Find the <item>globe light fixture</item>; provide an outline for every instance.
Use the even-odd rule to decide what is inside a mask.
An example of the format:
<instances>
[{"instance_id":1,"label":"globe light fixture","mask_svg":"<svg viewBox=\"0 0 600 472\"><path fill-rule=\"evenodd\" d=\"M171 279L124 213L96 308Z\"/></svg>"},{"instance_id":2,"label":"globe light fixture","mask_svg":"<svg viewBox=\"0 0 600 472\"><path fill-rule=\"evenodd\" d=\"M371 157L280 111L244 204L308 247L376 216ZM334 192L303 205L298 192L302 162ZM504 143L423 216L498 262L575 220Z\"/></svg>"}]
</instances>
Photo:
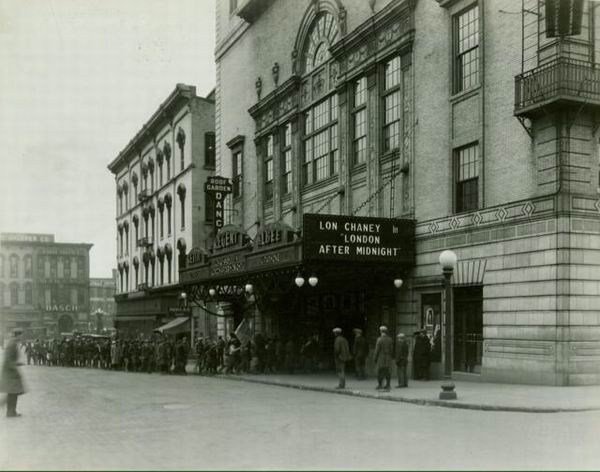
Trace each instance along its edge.
<instances>
[{"instance_id":1,"label":"globe light fixture","mask_svg":"<svg viewBox=\"0 0 600 472\"><path fill-rule=\"evenodd\" d=\"M400 289L403 285L403 280L400 278L395 278L393 282L394 286L398 289Z\"/></svg>"},{"instance_id":2,"label":"globe light fixture","mask_svg":"<svg viewBox=\"0 0 600 472\"><path fill-rule=\"evenodd\" d=\"M209 291L209 296L211 297L215 297L216 293L216 290L214 288L210 288Z\"/></svg>"},{"instance_id":3,"label":"globe light fixture","mask_svg":"<svg viewBox=\"0 0 600 472\"><path fill-rule=\"evenodd\" d=\"M305 280L301 275L299 272L298 274L294 280L295 283L298 288L300 288L304 285L305 281Z\"/></svg>"},{"instance_id":4,"label":"globe light fixture","mask_svg":"<svg viewBox=\"0 0 600 472\"><path fill-rule=\"evenodd\" d=\"M248 294L252 294L253 292L253 285L249 283L248 282L245 286L245 290Z\"/></svg>"},{"instance_id":5,"label":"globe light fixture","mask_svg":"<svg viewBox=\"0 0 600 472\"><path fill-rule=\"evenodd\" d=\"M312 275L308 280L309 284L311 287L315 287L318 283L319 280L318 279L315 275Z\"/></svg>"},{"instance_id":6,"label":"globe light fixture","mask_svg":"<svg viewBox=\"0 0 600 472\"><path fill-rule=\"evenodd\" d=\"M448 270L453 271L457 263L457 257L455 253L451 250L445 250L440 254L439 258L439 262L441 267L443 271Z\"/></svg>"}]
</instances>

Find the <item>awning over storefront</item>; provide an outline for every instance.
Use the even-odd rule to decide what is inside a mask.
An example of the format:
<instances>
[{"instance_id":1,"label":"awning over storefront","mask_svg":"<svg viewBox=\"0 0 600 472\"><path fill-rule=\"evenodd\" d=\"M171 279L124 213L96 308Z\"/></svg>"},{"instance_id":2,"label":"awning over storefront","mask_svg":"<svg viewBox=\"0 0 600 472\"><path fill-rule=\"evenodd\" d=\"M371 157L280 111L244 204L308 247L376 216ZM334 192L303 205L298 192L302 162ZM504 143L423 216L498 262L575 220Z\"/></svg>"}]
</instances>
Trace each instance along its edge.
<instances>
[{"instance_id":1,"label":"awning over storefront","mask_svg":"<svg viewBox=\"0 0 600 472\"><path fill-rule=\"evenodd\" d=\"M189 321L189 317L178 317L159 327L153 330L156 332L164 333L166 332L172 334L188 331L190 330Z\"/></svg>"}]
</instances>

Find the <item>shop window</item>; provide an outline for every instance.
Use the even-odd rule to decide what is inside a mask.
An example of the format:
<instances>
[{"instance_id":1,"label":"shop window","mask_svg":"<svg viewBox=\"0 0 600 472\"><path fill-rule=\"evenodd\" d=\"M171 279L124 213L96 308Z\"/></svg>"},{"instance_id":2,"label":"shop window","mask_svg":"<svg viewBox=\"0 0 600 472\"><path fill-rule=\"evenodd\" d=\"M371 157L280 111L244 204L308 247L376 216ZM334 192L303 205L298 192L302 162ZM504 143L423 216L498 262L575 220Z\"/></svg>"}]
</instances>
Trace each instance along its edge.
<instances>
[{"instance_id":1,"label":"shop window","mask_svg":"<svg viewBox=\"0 0 600 472\"><path fill-rule=\"evenodd\" d=\"M454 78L453 91L456 93L469 89L477 85L479 81L479 12L478 5L475 4L466 10L456 15L453 19L453 45L454 67Z\"/></svg>"},{"instance_id":2,"label":"shop window","mask_svg":"<svg viewBox=\"0 0 600 472\"><path fill-rule=\"evenodd\" d=\"M455 196L455 211L458 212L472 211L478 208L478 144L476 143L455 150L454 155Z\"/></svg>"},{"instance_id":3,"label":"shop window","mask_svg":"<svg viewBox=\"0 0 600 472\"><path fill-rule=\"evenodd\" d=\"M291 192L292 188L292 129L291 123L287 123L283 128L281 135L281 189L281 194L285 195Z\"/></svg>"},{"instance_id":4,"label":"shop window","mask_svg":"<svg viewBox=\"0 0 600 472\"><path fill-rule=\"evenodd\" d=\"M338 165L338 105L337 94L333 94L307 111L304 116L304 149L303 172L303 184L307 185L324 179L336 173Z\"/></svg>"},{"instance_id":5,"label":"shop window","mask_svg":"<svg viewBox=\"0 0 600 472\"><path fill-rule=\"evenodd\" d=\"M391 151L399 147L400 143L401 93L401 64L400 57L396 56L385 63L383 74L383 153Z\"/></svg>"}]
</instances>

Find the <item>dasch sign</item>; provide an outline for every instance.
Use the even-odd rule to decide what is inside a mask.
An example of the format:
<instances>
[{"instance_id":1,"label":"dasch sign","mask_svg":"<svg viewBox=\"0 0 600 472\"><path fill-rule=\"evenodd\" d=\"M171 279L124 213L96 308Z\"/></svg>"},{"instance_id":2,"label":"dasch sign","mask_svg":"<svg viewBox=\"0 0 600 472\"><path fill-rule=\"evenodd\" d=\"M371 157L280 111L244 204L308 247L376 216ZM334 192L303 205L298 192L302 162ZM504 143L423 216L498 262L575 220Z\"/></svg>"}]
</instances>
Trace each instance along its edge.
<instances>
[{"instance_id":1,"label":"dasch sign","mask_svg":"<svg viewBox=\"0 0 600 472\"><path fill-rule=\"evenodd\" d=\"M305 214L303 218L303 257L307 260L321 260L366 262L414 263L414 224L412 220L346 216L338 215Z\"/></svg>"}]
</instances>

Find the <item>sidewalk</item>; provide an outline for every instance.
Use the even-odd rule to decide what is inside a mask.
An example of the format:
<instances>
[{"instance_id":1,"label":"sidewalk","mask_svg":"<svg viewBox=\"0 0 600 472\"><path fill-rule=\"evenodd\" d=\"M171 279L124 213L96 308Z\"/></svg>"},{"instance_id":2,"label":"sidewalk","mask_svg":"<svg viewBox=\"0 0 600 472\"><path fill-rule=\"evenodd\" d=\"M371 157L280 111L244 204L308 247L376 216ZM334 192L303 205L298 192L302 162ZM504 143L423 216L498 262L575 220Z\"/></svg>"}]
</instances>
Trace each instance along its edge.
<instances>
[{"instance_id":1,"label":"sidewalk","mask_svg":"<svg viewBox=\"0 0 600 472\"><path fill-rule=\"evenodd\" d=\"M600 386L584 386L562 387L455 381L457 400L439 400L441 380L423 381L410 380L408 388L392 388L390 392L379 391L375 389L377 383L375 378L359 381L347 376L345 390L336 390L337 378L334 373L317 373L292 375L282 374L260 375L245 374L237 375L219 375L215 378L225 379L316 391L432 406L495 411L544 413L600 410Z\"/></svg>"}]
</instances>

